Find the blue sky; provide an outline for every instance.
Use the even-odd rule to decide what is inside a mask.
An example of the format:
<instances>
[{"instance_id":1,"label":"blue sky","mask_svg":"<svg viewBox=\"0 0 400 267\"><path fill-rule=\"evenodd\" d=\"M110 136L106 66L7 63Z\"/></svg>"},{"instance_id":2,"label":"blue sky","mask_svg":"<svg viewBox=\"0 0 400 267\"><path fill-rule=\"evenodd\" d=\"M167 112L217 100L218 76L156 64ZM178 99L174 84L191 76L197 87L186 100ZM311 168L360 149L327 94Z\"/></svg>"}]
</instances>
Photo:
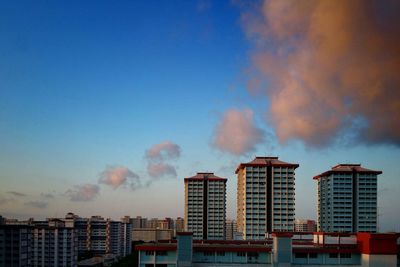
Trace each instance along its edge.
<instances>
[{"instance_id":1,"label":"blue sky","mask_svg":"<svg viewBox=\"0 0 400 267\"><path fill-rule=\"evenodd\" d=\"M124 1L16 2L10 1L0 3L0 214L22 218L34 217L62 216L71 211L83 216L98 214L108 217L118 218L125 215L154 217L183 216L183 178L192 175L197 171L214 171L217 175L229 178L228 187L228 217L235 218L236 185L235 168L240 162L248 162L256 155L277 155L283 160L300 164L296 177L296 214L302 218L316 218L316 186L311 177L341 162L361 163L368 168L383 170L379 185L380 224L383 230L399 230L399 218L395 204L398 198L400 168L397 163L400 156L399 148L394 144L366 144L360 141L350 146L332 143L319 147L310 146L300 138L279 142L273 125L266 120L270 99L267 95L255 95L248 92L248 82L255 43L247 36L241 18L242 8L227 1ZM252 110L255 128L272 135L239 154L230 153L213 145L216 128L228 110ZM145 155L149 148L166 141L179 145L179 156L165 159L165 163L174 167L176 175L148 176L147 167L151 162ZM152 181L149 186L142 186L133 191L124 184L115 189L99 182L102 171L116 166L124 166L140 177L141 182ZM68 190L82 184L96 184L99 188L98 194L89 201L71 201Z\"/></svg>"}]
</instances>

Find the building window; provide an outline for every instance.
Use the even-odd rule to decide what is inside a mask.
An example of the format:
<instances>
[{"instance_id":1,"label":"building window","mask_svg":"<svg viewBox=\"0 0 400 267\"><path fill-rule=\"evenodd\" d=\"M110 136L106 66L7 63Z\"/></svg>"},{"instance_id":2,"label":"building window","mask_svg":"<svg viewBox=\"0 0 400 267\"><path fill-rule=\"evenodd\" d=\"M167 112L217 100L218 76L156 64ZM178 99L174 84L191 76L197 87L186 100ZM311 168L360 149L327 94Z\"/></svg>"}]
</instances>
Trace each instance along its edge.
<instances>
[{"instance_id":1,"label":"building window","mask_svg":"<svg viewBox=\"0 0 400 267\"><path fill-rule=\"evenodd\" d=\"M217 254L217 256L225 256L225 252L223 251L218 251Z\"/></svg>"},{"instance_id":2,"label":"building window","mask_svg":"<svg viewBox=\"0 0 400 267\"><path fill-rule=\"evenodd\" d=\"M213 256L214 254L214 253L210 251L207 251L203 252L203 255L206 256Z\"/></svg>"},{"instance_id":3,"label":"building window","mask_svg":"<svg viewBox=\"0 0 400 267\"><path fill-rule=\"evenodd\" d=\"M340 253L340 258L351 258L351 253Z\"/></svg>"},{"instance_id":4,"label":"building window","mask_svg":"<svg viewBox=\"0 0 400 267\"><path fill-rule=\"evenodd\" d=\"M259 254L256 252L248 252L247 256L248 254L248 257L253 257L258 258Z\"/></svg>"},{"instance_id":5,"label":"building window","mask_svg":"<svg viewBox=\"0 0 400 267\"><path fill-rule=\"evenodd\" d=\"M150 255L154 255L154 251L146 251L146 253L145 254L149 256Z\"/></svg>"},{"instance_id":6,"label":"building window","mask_svg":"<svg viewBox=\"0 0 400 267\"><path fill-rule=\"evenodd\" d=\"M329 258L338 258L338 253L330 253L329 256Z\"/></svg>"},{"instance_id":7,"label":"building window","mask_svg":"<svg viewBox=\"0 0 400 267\"><path fill-rule=\"evenodd\" d=\"M240 257L245 257L246 255L246 253L244 252L237 252L237 256Z\"/></svg>"},{"instance_id":8,"label":"building window","mask_svg":"<svg viewBox=\"0 0 400 267\"><path fill-rule=\"evenodd\" d=\"M166 256L167 254L167 252L165 251L157 251L156 254L158 256Z\"/></svg>"},{"instance_id":9,"label":"building window","mask_svg":"<svg viewBox=\"0 0 400 267\"><path fill-rule=\"evenodd\" d=\"M307 253L295 253L295 258L307 258Z\"/></svg>"},{"instance_id":10,"label":"building window","mask_svg":"<svg viewBox=\"0 0 400 267\"><path fill-rule=\"evenodd\" d=\"M318 254L316 253L309 253L309 258L318 258Z\"/></svg>"}]
</instances>

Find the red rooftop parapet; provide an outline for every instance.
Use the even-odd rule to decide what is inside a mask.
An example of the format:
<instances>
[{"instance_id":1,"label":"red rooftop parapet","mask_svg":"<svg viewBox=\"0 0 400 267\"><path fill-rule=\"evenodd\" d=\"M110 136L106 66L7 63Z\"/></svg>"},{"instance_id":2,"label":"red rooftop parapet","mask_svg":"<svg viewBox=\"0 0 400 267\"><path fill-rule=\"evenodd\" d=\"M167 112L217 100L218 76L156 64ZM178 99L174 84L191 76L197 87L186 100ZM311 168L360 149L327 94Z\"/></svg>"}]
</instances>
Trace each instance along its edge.
<instances>
[{"instance_id":1,"label":"red rooftop parapet","mask_svg":"<svg viewBox=\"0 0 400 267\"><path fill-rule=\"evenodd\" d=\"M387 255L397 255L398 251L397 242L397 234L381 234L361 233L357 233L357 241L359 250L362 254Z\"/></svg>"}]
</instances>

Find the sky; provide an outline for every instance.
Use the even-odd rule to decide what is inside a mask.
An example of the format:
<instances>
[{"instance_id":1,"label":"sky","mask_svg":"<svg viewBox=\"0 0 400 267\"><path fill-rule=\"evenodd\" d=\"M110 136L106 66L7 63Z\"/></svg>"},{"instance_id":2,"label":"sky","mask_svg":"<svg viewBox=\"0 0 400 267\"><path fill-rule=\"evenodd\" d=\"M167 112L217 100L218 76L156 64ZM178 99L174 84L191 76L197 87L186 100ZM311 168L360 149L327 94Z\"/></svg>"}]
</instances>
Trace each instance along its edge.
<instances>
[{"instance_id":1,"label":"sky","mask_svg":"<svg viewBox=\"0 0 400 267\"><path fill-rule=\"evenodd\" d=\"M301 165L296 171L296 217L316 219L316 182L311 178L339 163L361 163L364 167L383 171L378 183L379 227L381 231L400 230L398 207L400 184L400 75L400 32L399 3L395 1L231 1L1 1L0 6L0 215L23 219L30 218L63 217L68 211L83 216L100 215L117 219L123 216L175 217L184 215L184 178L206 170L227 179L227 218L236 218L236 181L235 170L238 164L251 161L256 156L278 156L281 160Z\"/></svg>"}]
</instances>

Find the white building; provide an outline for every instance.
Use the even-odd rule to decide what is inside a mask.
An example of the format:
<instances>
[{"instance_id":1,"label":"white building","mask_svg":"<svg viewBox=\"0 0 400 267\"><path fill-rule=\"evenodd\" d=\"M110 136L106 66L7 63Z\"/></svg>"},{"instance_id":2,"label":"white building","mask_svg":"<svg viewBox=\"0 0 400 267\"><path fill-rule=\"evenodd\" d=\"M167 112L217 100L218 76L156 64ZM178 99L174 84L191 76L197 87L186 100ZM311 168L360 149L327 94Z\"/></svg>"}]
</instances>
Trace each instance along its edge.
<instances>
[{"instance_id":1,"label":"white building","mask_svg":"<svg viewBox=\"0 0 400 267\"><path fill-rule=\"evenodd\" d=\"M186 230L193 232L194 239L213 239L220 240L225 239L226 198L226 185L227 179L216 176L212 173L197 173L196 175L185 179L185 216L184 221Z\"/></svg>"},{"instance_id":2,"label":"white building","mask_svg":"<svg viewBox=\"0 0 400 267\"><path fill-rule=\"evenodd\" d=\"M246 163L241 163L237 168L235 173L238 175L237 196L237 223L238 231L243 234L243 239L252 240L264 239L267 233L286 231L294 231L295 201L295 170L299 165L281 161L276 157L256 157L253 161Z\"/></svg>"},{"instance_id":3,"label":"white building","mask_svg":"<svg viewBox=\"0 0 400 267\"><path fill-rule=\"evenodd\" d=\"M318 230L330 232L377 232L377 176L383 172L362 168L360 164L339 164L331 169L314 177L318 184Z\"/></svg>"}]
</instances>

